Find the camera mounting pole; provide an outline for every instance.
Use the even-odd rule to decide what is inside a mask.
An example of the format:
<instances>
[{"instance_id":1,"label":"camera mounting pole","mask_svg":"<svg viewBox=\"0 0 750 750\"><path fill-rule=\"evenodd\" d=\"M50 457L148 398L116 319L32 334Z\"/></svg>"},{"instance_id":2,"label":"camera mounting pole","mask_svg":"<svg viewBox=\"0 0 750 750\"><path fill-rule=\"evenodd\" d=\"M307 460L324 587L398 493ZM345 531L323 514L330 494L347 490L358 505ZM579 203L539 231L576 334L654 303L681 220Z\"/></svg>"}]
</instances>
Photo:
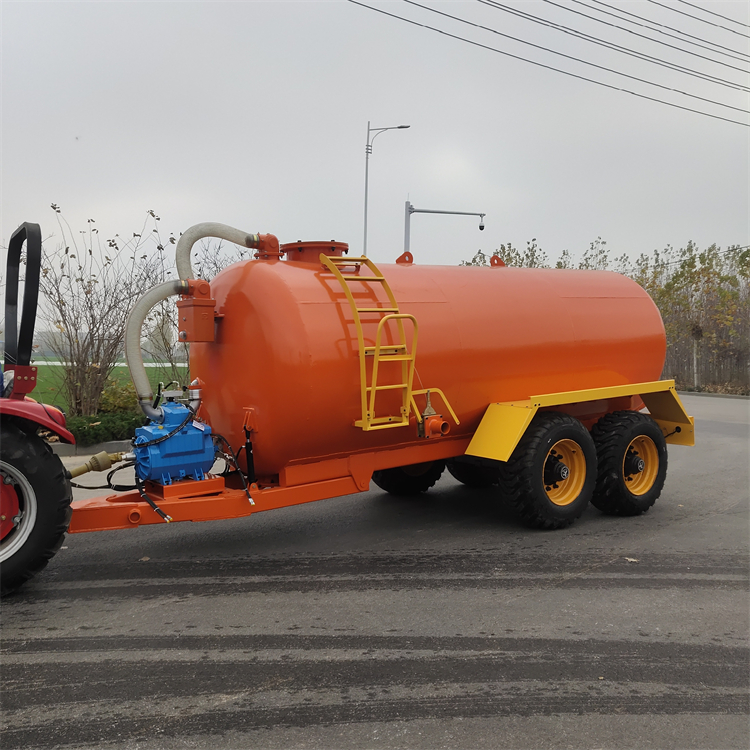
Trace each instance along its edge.
<instances>
[{"instance_id":1,"label":"camera mounting pole","mask_svg":"<svg viewBox=\"0 0 750 750\"><path fill-rule=\"evenodd\" d=\"M410 252L410 219L412 213L422 213L439 214L480 216L479 230L484 230L484 221L485 213L470 212L422 209L416 208L407 200L405 204L405 220L404 243L404 252Z\"/></svg>"}]
</instances>

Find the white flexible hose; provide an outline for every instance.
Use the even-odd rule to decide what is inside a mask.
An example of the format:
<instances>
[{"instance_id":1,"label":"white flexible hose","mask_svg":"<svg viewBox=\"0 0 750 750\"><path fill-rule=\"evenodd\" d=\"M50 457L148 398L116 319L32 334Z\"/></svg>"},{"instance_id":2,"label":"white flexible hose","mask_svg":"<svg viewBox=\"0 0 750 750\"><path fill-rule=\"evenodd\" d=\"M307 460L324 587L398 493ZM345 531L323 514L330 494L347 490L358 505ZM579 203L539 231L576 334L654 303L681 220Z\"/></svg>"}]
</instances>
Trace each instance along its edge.
<instances>
[{"instance_id":1,"label":"white flexible hose","mask_svg":"<svg viewBox=\"0 0 750 750\"><path fill-rule=\"evenodd\" d=\"M126 360L139 401L140 406L146 416L155 421L162 421L162 409L153 407L154 395L144 365L141 350L142 327L147 316L155 305L173 295L184 294L189 290L186 280L193 278L190 256L194 244L201 239L208 237L216 237L248 248L257 247L260 237L256 234L250 234L221 223L207 222L192 226L181 235L176 247L176 265L180 280L167 282L156 286L147 292L136 302L127 320L125 338L125 352ZM198 405L201 400L196 399Z\"/></svg>"},{"instance_id":2,"label":"white flexible hose","mask_svg":"<svg viewBox=\"0 0 750 750\"><path fill-rule=\"evenodd\" d=\"M154 408L152 404L154 396L144 365L141 350L141 340L143 323L153 307L160 302L174 295L187 293L188 287L187 282L175 280L160 284L147 291L136 303L132 309L126 323L125 342L125 357L141 408L146 416L155 421L161 421L163 411L159 408Z\"/></svg>"},{"instance_id":3,"label":"white flexible hose","mask_svg":"<svg viewBox=\"0 0 750 750\"><path fill-rule=\"evenodd\" d=\"M193 245L202 238L213 237L225 240L241 246L252 248L257 246L258 240L258 234L250 234L224 224L211 222L206 222L192 226L183 233L177 243L176 250L176 265L179 276L183 280L193 278L190 256Z\"/></svg>"}]
</instances>

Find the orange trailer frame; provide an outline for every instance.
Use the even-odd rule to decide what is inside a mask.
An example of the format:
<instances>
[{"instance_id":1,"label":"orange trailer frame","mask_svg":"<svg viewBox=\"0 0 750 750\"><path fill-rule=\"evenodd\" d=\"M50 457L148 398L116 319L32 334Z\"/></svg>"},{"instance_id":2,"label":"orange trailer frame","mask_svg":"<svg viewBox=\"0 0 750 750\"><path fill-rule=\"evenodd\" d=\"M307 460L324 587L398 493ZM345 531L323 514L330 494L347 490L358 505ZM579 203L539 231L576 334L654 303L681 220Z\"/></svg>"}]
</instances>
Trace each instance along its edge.
<instances>
[{"instance_id":1,"label":"orange trailer frame","mask_svg":"<svg viewBox=\"0 0 750 750\"><path fill-rule=\"evenodd\" d=\"M507 460L538 410L556 410L571 413L580 412L581 406L608 412L610 403L625 398L640 398L663 432L667 443L694 446L694 419L687 414L675 390L674 381L668 380L578 391L533 396L526 401L490 405L472 438L444 437L417 445L355 454L289 466L280 479L280 485L264 486L254 483L249 486L250 500L242 487L228 486L224 476L212 476L202 481L184 480L165 487L147 481L145 491L173 521L204 521L245 517L254 513L367 491L374 471L393 466L414 464L465 455L470 455L496 460ZM163 522L162 518L135 491L73 502L69 533L122 529Z\"/></svg>"}]
</instances>

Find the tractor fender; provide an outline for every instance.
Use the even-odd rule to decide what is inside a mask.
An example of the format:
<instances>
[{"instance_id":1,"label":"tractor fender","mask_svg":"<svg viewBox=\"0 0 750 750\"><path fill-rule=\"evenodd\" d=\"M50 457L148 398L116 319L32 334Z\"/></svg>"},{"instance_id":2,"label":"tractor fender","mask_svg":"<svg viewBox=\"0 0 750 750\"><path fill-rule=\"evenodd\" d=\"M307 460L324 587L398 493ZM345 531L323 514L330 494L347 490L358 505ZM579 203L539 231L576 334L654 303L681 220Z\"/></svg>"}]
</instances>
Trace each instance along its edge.
<instances>
[{"instance_id":1,"label":"tractor fender","mask_svg":"<svg viewBox=\"0 0 750 750\"><path fill-rule=\"evenodd\" d=\"M59 437L62 442L75 445L75 436L65 428L65 414L55 407L39 403L29 399L22 400L18 399L0 398L0 418L19 418L33 423L52 432Z\"/></svg>"}]
</instances>

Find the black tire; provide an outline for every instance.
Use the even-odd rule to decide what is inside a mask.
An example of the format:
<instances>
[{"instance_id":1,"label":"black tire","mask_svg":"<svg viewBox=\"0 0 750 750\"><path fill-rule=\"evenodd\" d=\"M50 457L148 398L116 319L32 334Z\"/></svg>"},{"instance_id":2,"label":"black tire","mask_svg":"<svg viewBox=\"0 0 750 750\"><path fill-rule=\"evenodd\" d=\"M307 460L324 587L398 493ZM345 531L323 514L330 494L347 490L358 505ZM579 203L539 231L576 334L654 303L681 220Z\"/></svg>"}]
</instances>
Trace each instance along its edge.
<instances>
[{"instance_id":1,"label":"black tire","mask_svg":"<svg viewBox=\"0 0 750 750\"><path fill-rule=\"evenodd\" d=\"M590 434L578 420L566 414L555 412L543 412L536 415L508 461L499 465L499 486L504 498L514 506L523 521L531 527L543 529L558 529L568 526L581 516L591 499L595 485L597 461L595 447ZM569 468L559 457L564 455L568 457Z\"/></svg>"},{"instance_id":2,"label":"black tire","mask_svg":"<svg viewBox=\"0 0 750 750\"><path fill-rule=\"evenodd\" d=\"M592 435L596 446L599 468L592 504L608 515L631 516L639 515L651 508L662 491L667 471L667 448L665 439L659 426L649 415L630 411L622 411L605 415L593 426ZM644 462L640 467L639 460Z\"/></svg>"},{"instance_id":3,"label":"black tire","mask_svg":"<svg viewBox=\"0 0 750 750\"><path fill-rule=\"evenodd\" d=\"M445 460L435 461L376 471L372 474L372 480L378 487L391 494L401 496L414 496L427 491L438 481L445 468Z\"/></svg>"},{"instance_id":4,"label":"black tire","mask_svg":"<svg viewBox=\"0 0 750 750\"><path fill-rule=\"evenodd\" d=\"M474 488L488 488L498 483L498 472L497 468L478 464L471 463L464 459L458 457L449 459L446 463L448 471L456 480L469 487Z\"/></svg>"},{"instance_id":5,"label":"black tire","mask_svg":"<svg viewBox=\"0 0 750 750\"><path fill-rule=\"evenodd\" d=\"M7 520L3 521L5 535L0 541L0 594L4 596L12 592L43 569L61 546L71 518L71 488L61 461L41 438L25 432L13 423L5 421L0 425L0 482L12 492L4 494L4 508L17 504L19 509L18 520L9 531Z\"/></svg>"}]
</instances>

